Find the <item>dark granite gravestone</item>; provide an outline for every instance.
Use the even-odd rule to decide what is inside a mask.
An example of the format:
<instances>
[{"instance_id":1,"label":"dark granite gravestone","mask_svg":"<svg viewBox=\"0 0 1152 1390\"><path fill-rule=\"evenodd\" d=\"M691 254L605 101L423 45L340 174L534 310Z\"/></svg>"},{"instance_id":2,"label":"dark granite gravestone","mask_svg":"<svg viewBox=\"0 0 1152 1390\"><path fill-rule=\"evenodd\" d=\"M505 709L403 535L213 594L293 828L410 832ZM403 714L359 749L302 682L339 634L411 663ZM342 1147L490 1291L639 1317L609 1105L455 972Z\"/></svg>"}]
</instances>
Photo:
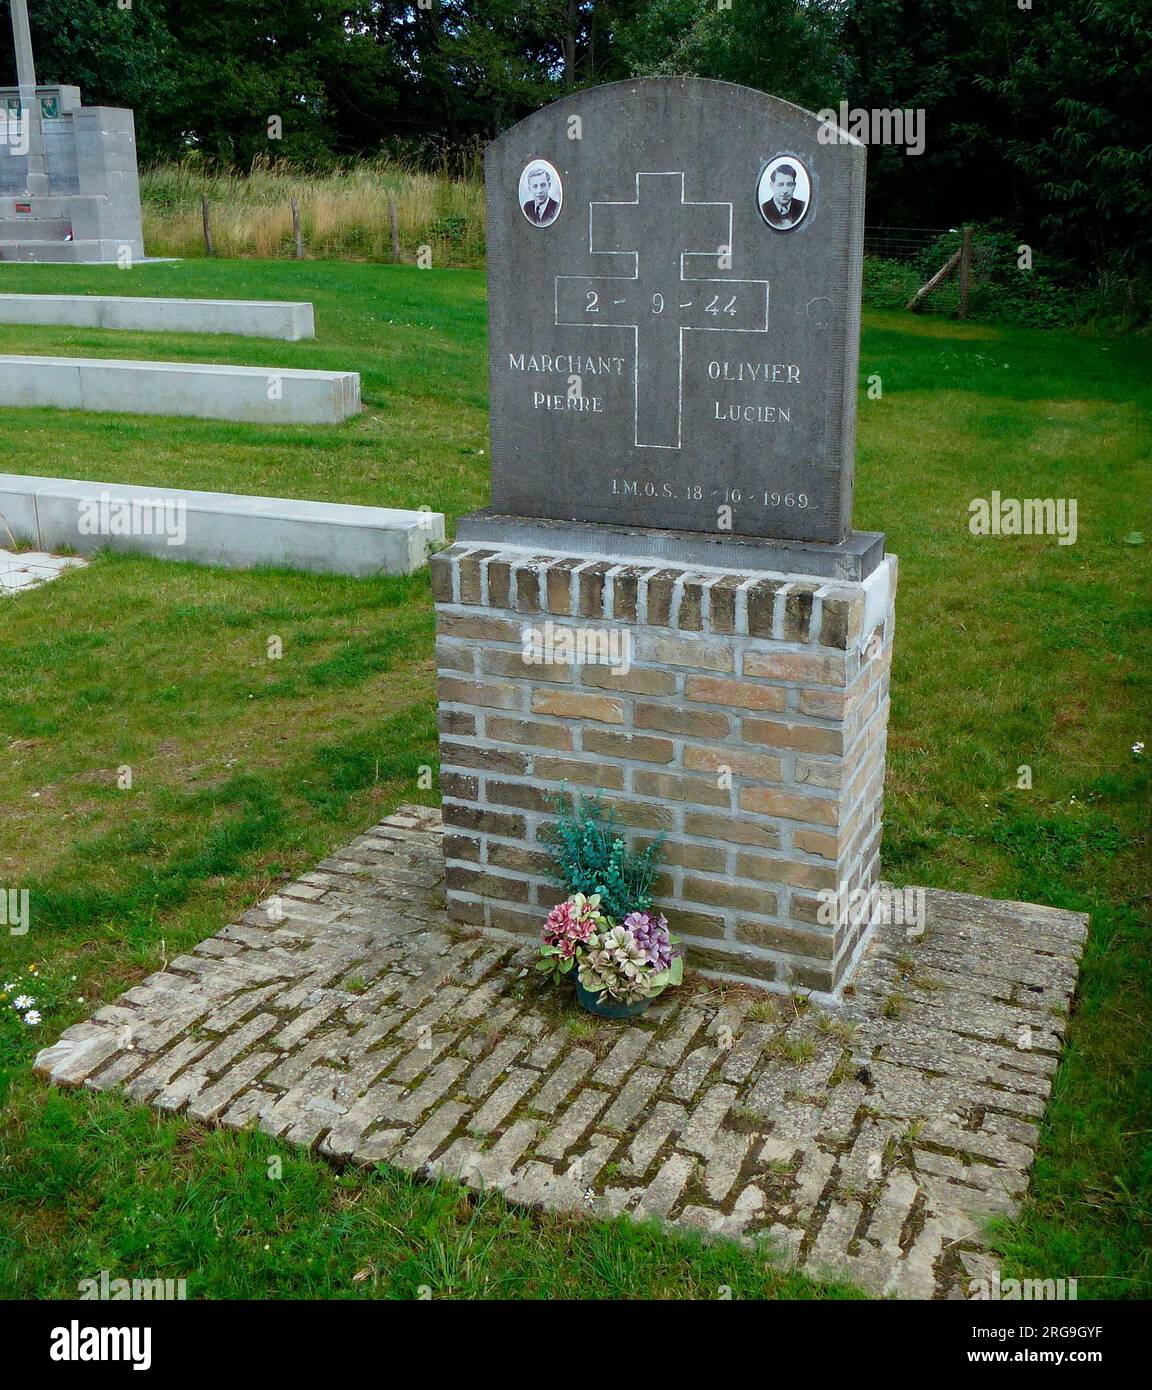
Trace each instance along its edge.
<instances>
[{"instance_id":1,"label":"dark granite gravestone","mask_svg":"<svg viewBox=\"0 0 1152 1390\"><path fill-rule=\"evenodd\" d=\"M486 154L493 513L708 535L717 540L760 537L852 547L851 514L866 149L856 141L820 142L821 120L800 108L750 89L702 79L660 78L609 84L565 98L532 115L492 143ZM462 524L461 536L483 538L484 529ZM882 554L882 538L869 537L864 548Z\"/></svg>"}]
</instances>

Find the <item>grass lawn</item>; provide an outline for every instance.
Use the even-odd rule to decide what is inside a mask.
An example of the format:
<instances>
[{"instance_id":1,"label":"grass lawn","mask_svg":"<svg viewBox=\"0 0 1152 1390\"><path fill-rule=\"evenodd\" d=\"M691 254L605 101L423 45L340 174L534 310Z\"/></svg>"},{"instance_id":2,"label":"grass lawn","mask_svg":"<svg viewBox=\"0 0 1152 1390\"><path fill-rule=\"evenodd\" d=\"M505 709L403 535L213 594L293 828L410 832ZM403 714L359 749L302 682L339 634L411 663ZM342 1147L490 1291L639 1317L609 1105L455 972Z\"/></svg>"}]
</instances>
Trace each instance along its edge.
<instances>
[{"instance_id":1,"label":"grass lawn","mask_svg":"<svg viewBox=\"0 0 1152 1390\"><path fill-rule=\"evenodd\" d=\"M97 1271L188 1279L189 1296L412 1296L425 1284L441 1296L714 1296L725 1285L744 1298L843 1294L776 1272L753 1255L622 1225L538 1218L395 1174L345 1175L262 1136L215 1133L104 1097L48 1092L26 1069L37 1048L401 802L435 799L421 771L435 765L432 604L426 576L362 581L282 572L233 573L107 554L87 569L0 605L1 886L32 890L32 932L0 939L0 979L36 996L44 1022L31 1029L0 1007L0 1295L67 1296ZM880 376L882 397L860 396L856 525L884 531L901 562L886 819L888 877L1089 911L1093 920L1076 1009L1023 1219L997 1232L1005 1276L1077 1277L1081 1296L1152 1296L1152 1027L1148 873L1152 344L866 314L860 380ZM313 343L4 327L4 351L358 369L366 412L345 427L278 426L3 410L0 471L440 509L452 518L487 498L483 276L346 263L202 262L136 268L0 267L0 290L313 299L320 337ZM992 495L1077 498L1079 539L971 537L967 504ZM269 637L282 638L283 659L268 659ZM284 1175L270 1180L268 1158L280 1155Z\"/></svg>"}]
</instances>

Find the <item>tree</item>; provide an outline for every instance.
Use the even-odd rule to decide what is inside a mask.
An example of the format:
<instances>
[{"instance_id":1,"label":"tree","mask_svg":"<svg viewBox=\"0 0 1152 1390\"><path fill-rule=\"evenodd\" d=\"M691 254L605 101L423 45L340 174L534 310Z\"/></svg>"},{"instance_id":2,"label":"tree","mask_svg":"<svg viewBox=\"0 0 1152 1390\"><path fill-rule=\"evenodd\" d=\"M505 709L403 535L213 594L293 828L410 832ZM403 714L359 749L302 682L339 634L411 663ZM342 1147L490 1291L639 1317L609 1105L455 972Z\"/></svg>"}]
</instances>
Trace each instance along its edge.
<instances>
[{"instance_id":1,"label":"tree","mask_svg":"<svg viewBox=\"0 0 1152 1390\"><path fill-rule=\"evenodd\" d=\"M1147 94L1152 78L1152 11L1129 0L1069 0L1051 7L1043 23L1033 25L1008 73L985 84L1001 101L1008 118L994 141L1026 191L1026 206L1051 244L1082 257L1087 253L1099 264L1115 260L1128 271L1147 265L1152 254L1152 131L1147 118Z\"/></svg>"},{"instance_id":2,"label":"tree","mask_svg":"<svg viewBox=\"0 0 1152 1390\"><path fill-rule=\"evenodd\" d=\"M847 99L850 106L867 110L904 108L925 112L925 153L911 156L903 148L874 146L869 149L869 220L889 225L948 226L961 221L1019 217L1022 195L1001 152L995 147L994 134L1003 117L1002 105L982 83L1008 73L1021 30L1020 12L998 0L847 0L841 38L848 64Z\"/></svg>"},{"instance_id":3,"label":"tree","mask_svg":"<svg viewBox=\"0 0 1152 1390\"><path fill-rule=\"evenodd\" d=\"M30 0L29 9L38 79L41 83L78 85L88 105L126 106L136 112L138 145L145 158L167 153L153 128L152 119L159 103L167 98L172 48L162 0L135 0L131 10L124 10L106 0ZM0 4L0 74L15 73L8 0Z\"/></svg>"},{"instance_id":4,"label":"tree","mask_svg":"<svg viewBox=\"0 0 1152 1390\"><path fill-rule=\"evenodd\" d=\"M836 0L735 0L730 8L720 9L714 0L652 0L638 8L634 18L621 24L616 41L618 55L636 75L695 75L749 85L814 110L837 104L843 91L844 65L839 55L839 5Z\"/></svg>"},{"instance_id":5,"label":"tree","mask_svg":"<svg viewBox=\"0 0 1152 1390\"><path fill-rule=\"evenodd\" d=\"M333 142L325 73L330 64L339 64L346 52L348 7L340 0L195 0L160 0L174 41L171 87L154 120L171 150L194 149L244 167L259 155L286 156L306 161L330 154ZM281 132L279 139L269 139L270 123Z\"/></svg>"}]
</instances>

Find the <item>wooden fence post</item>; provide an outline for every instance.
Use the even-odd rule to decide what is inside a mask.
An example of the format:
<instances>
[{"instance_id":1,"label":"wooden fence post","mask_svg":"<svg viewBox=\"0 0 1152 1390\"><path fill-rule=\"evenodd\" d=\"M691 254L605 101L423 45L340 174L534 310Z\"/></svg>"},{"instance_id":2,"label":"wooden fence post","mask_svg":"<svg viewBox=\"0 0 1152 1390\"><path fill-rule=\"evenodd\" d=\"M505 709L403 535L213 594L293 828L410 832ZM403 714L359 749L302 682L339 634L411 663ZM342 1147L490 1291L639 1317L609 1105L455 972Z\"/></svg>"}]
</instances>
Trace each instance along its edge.
<instances>
[{"instance_id":1,"label":"wooden fence post","mask_svg":"<svg viewBox=\"0 0 1152 1390\"><path fill-rule=\"evenodd\" d=\"M214 257L214 245L210 223L209 202L206 193L202 198L202 222L206 256Z\"/></svg>"},{"instance_id":2,"label":"wooden fence post","mask_svg":"<svg viewBox=\"0 0 1152 1390\"><path fill-rule=\"evenodd\" d=\"M294 246L294 254L296 259L302 259L304 255L301 221L298 200L294 193L291 197L291 204Z\"/></svg>"},{"instance_id":3,"label":"wooden fence post","mask_svg":"<svg viewBox=\"0 0 1152 1390\"><path fill-rule=\"evenodd\" d=\"M959 289L958 318L966 319L968 311L970 282L972 258L972 229L970 225L965 225L962 230L962 240L959 265Z\"/></svg>"},{"instance_id":4,"label":"wooden fence post","mask_svg":"<svg viewBox=\"0 0 1152 1390\"><path fill-rule=\"evenodd\" d=\"M956 251L944 264L912 297L905 306L907 310L914 312L918 311L921 302L929 296L958 264L961 257L961 251Z\"/></svg>"},{"instance_id":5,"label":"wooden fence post","mask_svg":"<svg viewBox=\"0 0 1152 1390\"><path fill-rule=\"evenodd\" d=\"M389 198L388 203L391 239L392 261L397 264L400 260L400 247L397 206L394 198Z\"/></svg>"}]
</instances>

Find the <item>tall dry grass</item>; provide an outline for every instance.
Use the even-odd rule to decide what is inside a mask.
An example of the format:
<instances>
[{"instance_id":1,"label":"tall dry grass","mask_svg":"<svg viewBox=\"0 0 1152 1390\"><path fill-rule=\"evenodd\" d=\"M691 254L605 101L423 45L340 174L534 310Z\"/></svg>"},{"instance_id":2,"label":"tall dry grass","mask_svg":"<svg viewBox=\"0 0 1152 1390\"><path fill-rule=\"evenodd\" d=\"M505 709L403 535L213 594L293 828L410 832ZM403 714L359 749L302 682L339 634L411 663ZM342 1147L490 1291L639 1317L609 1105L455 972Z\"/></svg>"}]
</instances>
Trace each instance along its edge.
<instances>
[{"instance_id":1,"label":"tall dry grass","mask_svg":"<svg viewBox=\"0 0 1152 1390\"><path fill-rule=\"evenodd\" d=\"M258 163L246 174L205 170L189 162L145 168L141 176L145 242L152 256L193 257L205 255L200 199L208 196L215 253L223 257L285 258L294 255L291 197L298 199L306 255L318 258L390 261L392 257L389 199L396 201L401 261L415 262L420 245L431 246L434 266L482 267L485 247L482 181L411 170L390 159L357 162L333 171L311 172L283 164Z\"/></svg>"}]
</instances>

